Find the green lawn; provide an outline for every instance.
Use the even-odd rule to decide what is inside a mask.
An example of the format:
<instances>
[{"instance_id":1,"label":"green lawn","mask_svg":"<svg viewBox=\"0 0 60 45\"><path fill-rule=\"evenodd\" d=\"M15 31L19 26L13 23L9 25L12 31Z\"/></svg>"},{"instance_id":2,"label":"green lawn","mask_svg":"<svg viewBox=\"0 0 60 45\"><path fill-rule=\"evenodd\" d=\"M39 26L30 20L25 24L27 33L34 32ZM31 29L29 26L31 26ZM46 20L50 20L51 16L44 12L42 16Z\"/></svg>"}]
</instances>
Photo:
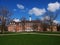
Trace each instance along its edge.
<instances>
[{"instance_id":1,"label":"green lawn","mask_svg":"<svg viewBox=\"0 0 60 45\"><path fill-rule=\"evenodd\" d=\"M7 35L3 36L5 35L0 35L0 45L60 45L60 36L51 36L43 35L31 34L20 34L18 35Z\"/></svg>"}]
</instances>

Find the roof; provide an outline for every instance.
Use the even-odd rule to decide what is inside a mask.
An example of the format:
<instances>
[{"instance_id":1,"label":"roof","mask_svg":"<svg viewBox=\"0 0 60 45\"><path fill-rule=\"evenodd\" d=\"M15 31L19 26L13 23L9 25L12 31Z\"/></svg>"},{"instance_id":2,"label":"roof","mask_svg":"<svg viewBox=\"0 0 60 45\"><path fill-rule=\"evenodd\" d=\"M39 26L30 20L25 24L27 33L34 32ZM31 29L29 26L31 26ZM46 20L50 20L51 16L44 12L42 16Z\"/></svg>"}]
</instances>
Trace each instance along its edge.
<instances>
[{"instance_id":1,"label":"roof","mask_svg":"<svg viewBox=\"0 0 60 45\"><path fill-rule=\"evenodd\" d=\"M19 21L21 22L17 21L19 22L13 21L9 22L11 23L17 23L15 24L22 23L41 23L41 21L37 20L33 20L31 21L28 20L24 21Z\"/></svg>"}]
</instances>

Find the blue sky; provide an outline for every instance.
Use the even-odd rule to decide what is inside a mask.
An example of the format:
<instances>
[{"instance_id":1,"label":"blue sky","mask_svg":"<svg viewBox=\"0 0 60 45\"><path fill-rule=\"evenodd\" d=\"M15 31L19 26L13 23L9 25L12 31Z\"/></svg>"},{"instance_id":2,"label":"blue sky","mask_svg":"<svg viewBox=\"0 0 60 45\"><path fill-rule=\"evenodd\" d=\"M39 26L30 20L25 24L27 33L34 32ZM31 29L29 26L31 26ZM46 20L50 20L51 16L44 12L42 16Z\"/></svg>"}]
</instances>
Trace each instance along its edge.
<instances>
[{"instance_id":1,"label":"blue sky","mask_svg":"<svg viewBox=\"0 0 60 45\"><path fill-rule=\"evenodd\" d=\"M20 19L22 17L26 17L26 19L28 19L30 14L33 20L37 18L42 18L42 14L43 16L45 12L46 14L47 10L48 10L52 12L56 12L54 11L59 10L58 6L59 7L58 5L60 2L60 0L0 0L0 6L3 6L8 8L13 14L12 13L12 18L19 18ZM52 11L50 7L52 6L48 5L50 6L47 5L50 4L53 6L55 6L55 4L57 4L57 8L56 6L55 9L51 8L53 9ZM56 20L60 21L60 13ZM39 13L40 12L42 13Z\"/></svg>"}]
</instances>

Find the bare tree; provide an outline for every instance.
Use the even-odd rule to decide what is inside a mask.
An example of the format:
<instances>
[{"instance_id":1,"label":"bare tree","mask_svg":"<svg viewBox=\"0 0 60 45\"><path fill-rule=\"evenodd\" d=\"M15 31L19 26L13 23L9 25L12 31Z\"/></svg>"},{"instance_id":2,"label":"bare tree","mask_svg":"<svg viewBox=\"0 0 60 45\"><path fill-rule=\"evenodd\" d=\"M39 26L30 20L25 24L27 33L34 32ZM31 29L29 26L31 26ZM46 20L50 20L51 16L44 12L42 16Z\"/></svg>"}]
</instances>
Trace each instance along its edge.
<instances>
[{"instance_id":1,"label":"bare tree","mask_svg":"<svg viewBox=\"0 0 60 45\"><path fill-rule=\"evenodd\" d=\"M0 16L2 28L1 29L1 33L4 33L4 30L7 28L5 28L9 21L9 16L10 18L11 14L9 10L5 8L0 8Z\"/></svg>"},{"instance_id":2,"label":"bare tree","mask_svg":"<svg viewBox=\"0 0 60 45\"><path fill-rule=\"evenodd\" d=\"M54 13L52 12L50 12L48 11L45 16L48 16L50 18L48 19L49 18L45 19L45 22L49 23L47 24L50 25L51 32L52 30L53 22L57 17L59 13L59 11Z\"/></svg>"},{"instance_id":3,"label":"bare tree","mask_svg":"<svg viewBox=\"0 0 60 45\"><path fill-rule=\"evenodd\" d=\"M26 18L24 17L21 18L22 30L25 31L25 28Z\"/></svg>"},{"instance_id":4,"label":"bare tree","mask_svg":"<svg viewBox=\"0 0 60 45\"><path fill-rule=\"evenodd\" d=\"M32 27L32 28L34 31L38 30L38 25L37 24L33 24Z\"/></svg>"}]
</instances>

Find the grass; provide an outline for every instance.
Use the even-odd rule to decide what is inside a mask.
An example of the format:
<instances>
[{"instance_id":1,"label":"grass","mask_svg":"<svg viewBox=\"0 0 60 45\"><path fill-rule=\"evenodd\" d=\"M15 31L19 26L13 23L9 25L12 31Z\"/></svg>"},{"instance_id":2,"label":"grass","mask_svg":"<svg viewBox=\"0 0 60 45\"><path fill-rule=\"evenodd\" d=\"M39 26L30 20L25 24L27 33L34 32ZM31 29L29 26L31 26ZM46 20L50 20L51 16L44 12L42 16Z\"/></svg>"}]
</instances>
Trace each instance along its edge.
<instances>
[{"instance_id":1,"label":"grass","mask_svg":"<svg viewBox=\"0 0 60 45\"><path fill-rule=\"evenodd\" d=\"M18 35L1 35L0 38L0 45L60 45L60 36L52 36L42 35L30 34L20 34Z\"/></svg>"}]
</instances>

